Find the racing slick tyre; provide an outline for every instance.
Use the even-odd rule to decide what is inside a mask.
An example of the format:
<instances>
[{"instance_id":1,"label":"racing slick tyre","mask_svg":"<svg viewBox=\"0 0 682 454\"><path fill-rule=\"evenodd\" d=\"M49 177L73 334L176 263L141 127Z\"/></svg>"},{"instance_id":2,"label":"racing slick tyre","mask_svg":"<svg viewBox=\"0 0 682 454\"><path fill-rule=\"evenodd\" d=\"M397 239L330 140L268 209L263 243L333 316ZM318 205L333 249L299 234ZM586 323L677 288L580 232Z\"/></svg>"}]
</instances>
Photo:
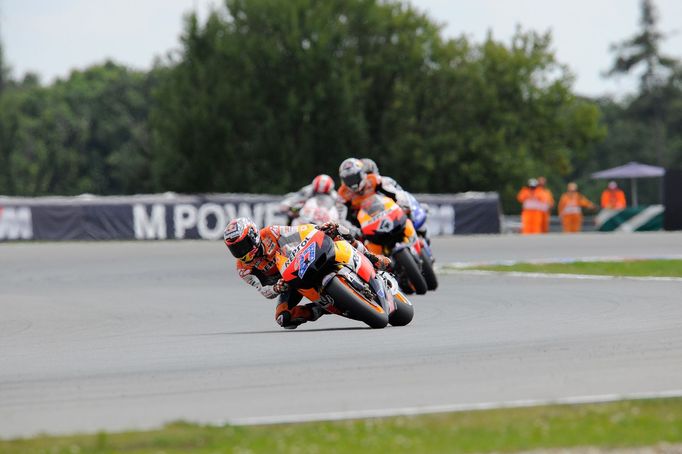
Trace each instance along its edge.
<instances>
[{"instance_id":1,"label":"racing slick tyre","mask_svg":"<svg viewBox=\"0 0 682 454\"><path fill-rule=\"evenodd\" d=\"M403 249L394 254L394 256L399 265L402 269L417 294L421 295L426 293L428 289L424 276L422 276L419 264L412 255L408 249Z\"/></svg>"},{"instance_id":2,"label":"racing slick tyre","mask_svg":"<svg viewBox=\"0 0 682 454\"><path fill-rule=\"evenodd\" d=\"M372 304L356 290L344 279L336 275L329 283L326 288L326 293L334 299L334 306L343 311L348 312L350 317L354 319L365 323L372 328L384 328L388 323L388 314L378 305Z\"/></svg>"},{"instance_id":3,"label":"racing slick tyre","mask_svg":"<svg viewBox=\"0 0 682 454\"><path fill-rule=\"evenodd\" d=\"M414 308L407 298L400 292L393 296L397 307L389 316L389 323L393 326L404 326L410 323L414 315Z\"/></svg>"},{"instance_id":4,"label":"racing slick tyre","mask_svg":"<svg viewBox=\"0 0 682 454\"><path fill-rule=\"evenodd\" d=\"M432 291L437 289L438 285L438 281L437 277L433 268L433 264L430 258L423 249L420 253L420 257L422 261L422 274L426 282L428 290Z\"/></svg>"}]
</instances>

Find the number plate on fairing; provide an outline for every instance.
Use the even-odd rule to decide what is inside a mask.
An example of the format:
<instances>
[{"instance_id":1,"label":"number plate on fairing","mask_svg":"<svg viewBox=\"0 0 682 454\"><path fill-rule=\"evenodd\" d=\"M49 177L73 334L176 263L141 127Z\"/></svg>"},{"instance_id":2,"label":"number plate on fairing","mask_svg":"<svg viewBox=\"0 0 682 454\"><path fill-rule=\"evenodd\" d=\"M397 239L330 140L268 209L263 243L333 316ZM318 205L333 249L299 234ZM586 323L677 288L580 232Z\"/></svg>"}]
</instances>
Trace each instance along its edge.
<instances>
[{"instance_id":1,"label":"number plate on fairing","mask_svg":"<svg viewBox=\"0 0 682 454\"><path fill-rule=\"evenodd\" d=\"M314 262L316 254L316 244L312 242L298 257L298 276L302 279L311 264Z\"/></svg>"}]
</instances>

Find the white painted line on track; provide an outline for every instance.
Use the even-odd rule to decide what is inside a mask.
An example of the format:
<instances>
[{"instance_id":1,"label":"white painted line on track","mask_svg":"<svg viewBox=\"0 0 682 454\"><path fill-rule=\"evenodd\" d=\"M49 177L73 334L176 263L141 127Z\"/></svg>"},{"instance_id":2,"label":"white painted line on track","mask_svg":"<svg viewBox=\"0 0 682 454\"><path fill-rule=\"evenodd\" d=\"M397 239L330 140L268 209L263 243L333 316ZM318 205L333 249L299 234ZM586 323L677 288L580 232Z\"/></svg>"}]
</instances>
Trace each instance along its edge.
<instances>
[{"instance_id":1,"label":"white painted line on track","mask_svg":"<svg viewBox=\"0 0 682 454\"><path fill-rule=\"evenodd\" d=\"M377 409L300 414L265 416L228 419L222 423L239 426L252 425L265 425L299 423L319 421L333 421L355 419L390 417L399 416L412 416L429 414L489 410L509 408L519 408L552 405L570 405L614 402L624 400L640 400L666 398L682 397L682 389L665 391L577 396L549 399L527 399L495 402L452 404L412 407L403 407L387 409Z\"/></svg>"},{"instance_id":2,"label":"white painted line on track","mask_svg":"<svg viewBox=\"0 0 682 454\"><path fill-rule=\"evenodd\" d=\"M682 283L682 278L678 277L652 276L622 276L600 275L575 274L561 273L540 273L530 272L506 271L471 270L460 268L453 268L441 267L436 271L440 274L447 274L503 276L530 278L561 279L586 280L608 281L617 280L651 281L678 282Z\"/></svg>"}]
</instances>

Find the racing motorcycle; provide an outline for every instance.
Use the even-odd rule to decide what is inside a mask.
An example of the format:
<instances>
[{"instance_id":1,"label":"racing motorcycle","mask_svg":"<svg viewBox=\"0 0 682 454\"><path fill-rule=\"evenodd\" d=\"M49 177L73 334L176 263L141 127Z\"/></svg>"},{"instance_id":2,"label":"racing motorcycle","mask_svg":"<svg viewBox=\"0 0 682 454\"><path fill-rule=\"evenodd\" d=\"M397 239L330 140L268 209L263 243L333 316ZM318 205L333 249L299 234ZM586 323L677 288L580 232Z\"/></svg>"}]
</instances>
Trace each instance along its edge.
<instances>
[{"instance_id":1,"label":"racing motorcycle","mask_svg":"<svg viewBox=\"0 0 682 454\"><path fill-rule=\"evenodd\" d=\"M338 224L340 221L340 216L334 198L325 194L317 194L307 200L297 212L297 217L293 219L291 226L306 224L322 225L330 221Z\"/></svg>"},{"instance_id":2,"label":"racing motorcycle","mask_svg":"<svg viewBox=\"0 0 682 454\"><path fill-rule=\"evenodd\" d=\"M438 286L438 281L433 267L435 260L429 242L424 236L426 229L427 210L421 205L413 195L407 192L403 192L401 196L405 199L401 201L404 210L412 222L417 233L420 246L421 271L427 284L428 290L435 290Z\"/></svg>"},{"instance_id":3,"label":"racing motorcycle","mask_svg":"<svg viewBox=\"0 0 682 454\"><path fill-rule=\"evenodd\" d=\"M401 291L397 282L388 272L377 272L367 258L344 240L335 241L323 232L312 226L300 233L300 241L288 248L281 248L277 254L276 263L284 281L308 299L322 306L328 312L363 322L373 328L383 328L389 323L394 326L405 326L412 320L414 313L413 306Z\"/></svg>"},{"instance_id":4,"label":"racing motorcycle","mask_svg":"<svg viewBox=\"0 0 682 454\"><path fill-rule=\"evenodd\" d=\"M396 274L403 289L421 294L425 294L429 288L422 270L422 243L419 238L412 222L396 202L382 194L376 193L368 197L362 202L357 214L362 234L370 251L391 257Z\"/></svg>"}]
</instances>

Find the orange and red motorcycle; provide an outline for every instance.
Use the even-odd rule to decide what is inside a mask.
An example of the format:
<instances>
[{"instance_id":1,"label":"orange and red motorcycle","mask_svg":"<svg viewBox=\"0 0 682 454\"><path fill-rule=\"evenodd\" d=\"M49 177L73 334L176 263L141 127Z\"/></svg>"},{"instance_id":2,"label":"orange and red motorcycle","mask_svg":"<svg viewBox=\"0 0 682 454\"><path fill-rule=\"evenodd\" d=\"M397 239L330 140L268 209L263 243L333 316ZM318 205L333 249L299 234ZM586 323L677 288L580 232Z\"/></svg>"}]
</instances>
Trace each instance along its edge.
<instances>
[{"instance_id":1,"label":"orange and red motorcycle","mask_svg":"<svg viewBox=\"0 0 682 454\"><path fill-rule=\"evenodd\" d=\"M405 326L412 320L414 313L413 306L400 289L398 284L390 273L382 271L377 272L367 258L344 240L334 240L323 232L311 225L294 233L296 238L287 239L287 247L281 247L277 254L277 266L285 282L308 299L322 306L328 312L363 322L373 328L383 328L389 323L394 326Z\"/></svg>"},{"instance_id":2,"label":"orange and red motorcycle","mask_svg":"<svg viewBox=\"0 0 682 454\"><path fill-rule=\"evenodd\" d=\"M415 292L419 294L425 294L429 288L423 273L421 256L423 247L411 220L395 201L383 194L375 193L363 200L357 213L357 217L366 246L371 252L391 257L395 273L402 288L407 292Z\"/></svg>"}]
</instances>

